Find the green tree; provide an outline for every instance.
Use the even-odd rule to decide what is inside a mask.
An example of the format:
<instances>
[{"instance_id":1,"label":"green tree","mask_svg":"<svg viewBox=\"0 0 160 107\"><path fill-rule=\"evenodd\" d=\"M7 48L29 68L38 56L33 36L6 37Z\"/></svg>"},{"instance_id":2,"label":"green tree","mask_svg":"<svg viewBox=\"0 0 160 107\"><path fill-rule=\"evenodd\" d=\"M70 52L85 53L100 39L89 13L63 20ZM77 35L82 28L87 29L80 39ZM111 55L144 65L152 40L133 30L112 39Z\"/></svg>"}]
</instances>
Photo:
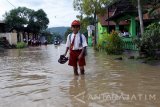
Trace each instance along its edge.
<instances>
[{"instance_id":1,"label":"green tree","mask_svg":"<svg viewBox=\"0 0 160 107\"><path fill-rule=\"evenodd\" d=\"M84 33L87 32L87 26L89 25L93 25L94 24L94 20L92 16L91 17L88 16L83 18L76 17L80 20L81 24L81 27L80 32Z\"/></svg>"},{"instance_id":2,"label":"green tree","mask_svg":"<svg viewBox=\"0 0 160 107\"><path fill-rule=\"evenodd\" d=\"M143 35L141 39L136 39L136 43L140 50L140 55L144 55L148 58L151 59L149 58L154 59L160 59L159 55L160 45L160 25L157 23L153 23L151 24L147 27L146 28Z\"/></svg>"},{"instance_id":3,"label":"green tree","mask_svg":"<svg viewBox=\"0 0 160 107\"><path fill-rule=\"evenodd\" d=\"M41 8L40 10L34 11L32 12L30 20L28 22L28 27L30 30L31 31L36 35L41 32L44 31L45 31L45 29L49 26L47 26L49 22L49 18L48 20L47 15Z\"/></svg>"},{"instance_id":4,"label":"green tree","mask_svg":"<svg viewBox=\"0 0 160 107\"><path fill-rule=\"evenodd\" d=\"M49 18L48 20L46 13L41 9L40 9L36 11L29 9L25 7L20 7L13 9L9 12L5 14L5 18L6 26L8 30L12 28L13 27L23 28L25 24L29 25L27 27L29 32L34 33L36 35L42 31L46 29L49 22Z\"/></svg>"},{"instance_id":5,"label":"green tree","mask_svg":"<svg viewBox=\"0 0 160 107\"><path fill-rule=\"evenodd\" d=\"M44 30L49 26L47 26L49 22L49 18L48 20L47 15L42 9L38 9L40 10L35 11L32 16L31 21L33 21L38 25L40 26L40 30Z\"/></svg>"},{"instance_id":6,"label":"green tree","mask_svg":"<svg viewBox=\"0 0 160 107\"><path fill-rule=\"evenodd\" d=\"M49 22L49 18L48 20L47 15L41 8L40 10L34 11L31 13L30 18L28 22L28 27L31 32L33 32L35 36L39 34L41 32L46 30L44 29L46 29Z\"/></svg>"},{"instance_id":7,"label":"green tree","mask_svg":"<svg viewBox=\"0 0 160 107\"><path fill-rule=\"evenodd\" d=\"M110 1L108 0L74 0L73 2L73 6L75 10L79 11L79 12L84 14L87 15L94 15L103 14L104 13L106 9L105 10L106 4ZM91 8L88 8L89 7Z\"/></svg>"},{"instance_id":8,"label":"green tree","mask_svg":"<svg viewBox=\"0 0 160 107\"><path fill-rule=\"evenodd\" d=\"M106 10L106 4L110 2L109 0L74 0L73 2L73 6L75 10L79 11L81 15L81 19L83 14L84 14L88 16L93 16L94 20L94 24L96 27L97 19L97 15L101 14L105 14L104 13ZM96 38L96 31L95 29L95 37ZM96 40L97 39L95 39L95 41L94 41L95 43L93 44L96 44Z\"/></svg>"},{"instance_id":9,"label":"green tree","mask_svg":"<svg viewBox=\"0 0 160 107\"><path fill-rule=\"evenodd\" d=\"M30 19L30 14L31 14L33 10L29 9L25 7L19 7L15 9L14 9L9 12L6 12L4 16L5 17L6 29L9 30L13 27L17 27L21 28L24 24L28 24L28 22Z\"/></svg>"}]
</instances>

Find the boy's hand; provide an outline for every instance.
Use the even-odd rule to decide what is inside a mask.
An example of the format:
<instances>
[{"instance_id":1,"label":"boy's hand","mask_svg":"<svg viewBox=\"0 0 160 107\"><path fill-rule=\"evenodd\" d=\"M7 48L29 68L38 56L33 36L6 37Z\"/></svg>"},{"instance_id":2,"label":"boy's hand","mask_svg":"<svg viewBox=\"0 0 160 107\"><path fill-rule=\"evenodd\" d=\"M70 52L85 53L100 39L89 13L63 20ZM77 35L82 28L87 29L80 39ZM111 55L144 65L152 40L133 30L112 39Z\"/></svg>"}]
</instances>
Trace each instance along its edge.
<instances>
[{"instance_id":1,"label":"boy's hand","mask_svg":"<svg viewBox=\"0 0 160 107\"><path fill-rule=\"evenodd\" d=\"M66 52L65 54L62 55L66 56Z\"/></svg>"}]
</instances>

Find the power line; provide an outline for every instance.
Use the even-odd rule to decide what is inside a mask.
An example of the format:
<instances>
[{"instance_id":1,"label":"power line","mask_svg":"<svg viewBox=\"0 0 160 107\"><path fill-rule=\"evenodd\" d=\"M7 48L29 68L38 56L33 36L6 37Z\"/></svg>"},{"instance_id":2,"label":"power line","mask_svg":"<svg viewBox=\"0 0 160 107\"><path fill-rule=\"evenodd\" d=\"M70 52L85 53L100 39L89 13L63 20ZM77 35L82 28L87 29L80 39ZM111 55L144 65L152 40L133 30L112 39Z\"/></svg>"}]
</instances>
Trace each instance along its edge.
<instances>
[{"instance_id":1,"label":"power line","mask_svg":"<svg viewBox=\"0 0 160 107\"><path fill-rule=\"evenodd\" d=\"M15 6L8 0L7 1L8 3L12 5L12 6L16 8L16 6Z\"/></svg>"}]
</instances>

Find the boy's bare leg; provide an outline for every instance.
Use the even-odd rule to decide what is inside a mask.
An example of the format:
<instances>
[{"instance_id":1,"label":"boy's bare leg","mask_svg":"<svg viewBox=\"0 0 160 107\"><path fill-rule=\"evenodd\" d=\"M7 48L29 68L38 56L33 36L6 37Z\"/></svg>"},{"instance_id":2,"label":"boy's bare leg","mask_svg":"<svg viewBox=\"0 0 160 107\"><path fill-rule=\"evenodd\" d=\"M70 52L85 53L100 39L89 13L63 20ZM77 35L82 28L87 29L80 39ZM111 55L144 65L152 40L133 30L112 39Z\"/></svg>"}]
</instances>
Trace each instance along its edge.
<instances>
[{"instance_id":1,"label":"boy's bare leg","mask_svg":"<svg viewBox=\"0 0 160 107\"><path fill-rule=\"evenodd\" d=\"M75 66L73 67L74 73L74 75L80 75L78 74L78 70L77 66Z\"/></svg>"},{"instance_id":2,"label":"boy's bare leg","mask_svg":"<svg viewBox=\"0 0 160 107\"><path fill-rule=\"evenodd\" d=\"M80 71L81 75L84 75L85 73L84 66L80 66Z\"/></svg>"}]
</instances>

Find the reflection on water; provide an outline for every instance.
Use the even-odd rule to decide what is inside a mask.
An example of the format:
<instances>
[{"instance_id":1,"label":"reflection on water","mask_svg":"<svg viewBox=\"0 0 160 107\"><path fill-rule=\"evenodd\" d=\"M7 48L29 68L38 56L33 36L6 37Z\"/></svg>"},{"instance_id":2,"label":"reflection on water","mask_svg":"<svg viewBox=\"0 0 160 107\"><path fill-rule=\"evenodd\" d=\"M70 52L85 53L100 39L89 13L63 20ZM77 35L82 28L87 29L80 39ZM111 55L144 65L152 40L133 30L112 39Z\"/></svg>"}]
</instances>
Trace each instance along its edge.
<instances>
[{"instance_id":1,"label":"reflection on water","mask_svg":"<svg viewBox=\"0 0 160 107\"><path fill-rule=\"evenodd\" d=\"M18 50L7 50L3 53L0 54L0 103L0 107L58 107L159 107L160 86L159 82L160 72L159 73L160 66L155 66L142 63L136 60L128 60L127 58L121 61L114 60L116 56L109 56L102 52L95 52L89 47L88 51L86 71L86 75L77 77L73 76L72 68L66 64L62 65L57 62L59 54L65 51L64 44L57 48L53 45L48 45L46 48L45 46L39 47L31 47L26 49Z\"/></svg>"}]
</instances>

